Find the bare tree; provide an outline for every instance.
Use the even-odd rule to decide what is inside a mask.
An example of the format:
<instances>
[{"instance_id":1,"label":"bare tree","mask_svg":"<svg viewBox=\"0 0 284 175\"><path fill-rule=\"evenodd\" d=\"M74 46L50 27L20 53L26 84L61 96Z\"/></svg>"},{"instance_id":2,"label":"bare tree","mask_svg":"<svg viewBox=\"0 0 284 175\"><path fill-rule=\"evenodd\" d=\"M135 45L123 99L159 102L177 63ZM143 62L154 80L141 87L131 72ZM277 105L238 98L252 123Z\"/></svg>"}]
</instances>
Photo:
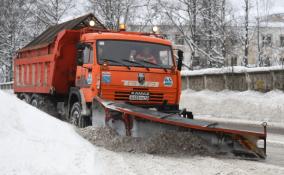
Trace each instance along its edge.
<instances>
[{"instance_id":1,"label":"bare tree","mask_svg":"<svg viewBox=\"0 0 284 175\"><path fill-rule=\"evenodd\" d=\"M187 9L192 11L192 29L191 31L193 39L193 43L195 43L196 45L197 41L197 10L198 6L197 8L198 3L197 5L198 1L197 0L193 0L192 3L192 5L191 10L189 6L188 8L190 9ZM194 58L196 53L196 49L194 46L192 53L192 58Z\"/></svg>"},{"instance_id":2,"label":"bare tree","mask_svg":"<svg viewBox=\"0 0 284 175\"><path fill-rule=\"evenodd\" d=\"M29 42L48 27L48 26L56 24L61 20L66 11L71 9L72 7L73 0L19 0L2 0L0 3L0 68L3 73L0 74L2 76L0 79L3 81L11 81L13 73L13 58L17 50L25 45Z\"/></svg>"},{"instance_id":3,"label":"bare tree","mask_svg":"<svg viewBox=\"0 0 284 175\"><path fill-rule=\"evenodd\" d=\"M12 58L14 57L16 50L22 46L27 41L29 36L28 31L25 26L26 24L26 20L30 14L31 4L32 1L26 0L2 0L0 3L0 66L4 74L1 73L2 78L1 79L5 81L12 81L13 68L12 64L13 62Z\"/></svg>"},{"instance_id":4,"label":"bare tree","mask_svg":"<svg viewBox=\"0 0 284 175\"><path fill-rule=\"evenodd\" d=\"M133 16L130 26L131 25L137 26L139 27L135 30L138 31L143 32L147 31L147 27L155 25L168 25L168 21L163 13L161 13L161 10L159 2L156 0L145 0L147 1L140 2L136 9L136 13L131 15Z\"/></svg>"},{"instance_id":5,"label":"bare tree","mask_svg":"<svg viewBox=\"0 0 284 175\"><path fill-rule=\"evenodd\" d=\"M263 64L261 56L261 52L260 41L260 19L259 6L259 2L260 1L256 0L257 14L256 20L257 22L257 47L258 51L257 56L258 54L257 63L258 61L257 65L261 65Z\"/></svg>"},{"instance_id":6,"label":"bare tree","mask_svg":"<svg viewBox=\"0 0 284 175\"><path fill-rule=\"evenodd\" d=\"M117 30L119 26L120 23L128 24L132 19L135 11L140 5L137 0L123 0L119 1L115 0L87 0L89 1L91 5L89 8L90 9L94 12L94 14L104 22L106 27L110 29Z\"/></svg>"},{"instance_id":7,"label":"bare tree","mask_svg":"<svg viewBox=\"0 0 284 175\"><path fill-rule=\"evenodd\" d=\"M244 0L245 4L245 37L244 50L243 65L246 66L248 65L248 61L249 47L249 0Z\"/></svg>"},{"instance_id":8,"label":"bare tree","mask_svg":"<svg viewBox=\"0 0 284 175\"><path fill-rule=\"evenodd\" d=\"M48 26L58 24L61 19L63 18L66 13L74 8L75 4L74 5L74 0L37 0L36 4L35 15L41 22Z\"/></svg>"},{"instance_id":9,"label":"bare tree","mask_svg":"<svg viewBox=\"0 0 284 175\"><path fill-rule=\"evenodd\" d=\"M226 38L227 40L226 34L227 36L226 29L227 31L226 26L226 0L222 0L221 3L221 18L220 18L222 30L222 36L224 36L220 39L222 39L222 54L223 58L226 58L227 54L226 49L227 51L226 46Z\"/></svg>"},{"instance_id":10,"label":"bare tree","mask_svg":"<svg viewBox=\"0 0 284 175\"><path fill-rule=\"evenodd\" d=\"M192 58L193 58L197 55L204 57L210 65L215 67L219 67L224 65L224 60L227 55L228 46L226 44L230 36L228 30L231 28L227 28L228 22L225 17L226 15L227 5L225 0L219 1L197 0L179 0L174 2L166 0L159 0L161 7L168 18L172 23L185 38L186 44L191 48Z\"/></svg>"}]
</instances>

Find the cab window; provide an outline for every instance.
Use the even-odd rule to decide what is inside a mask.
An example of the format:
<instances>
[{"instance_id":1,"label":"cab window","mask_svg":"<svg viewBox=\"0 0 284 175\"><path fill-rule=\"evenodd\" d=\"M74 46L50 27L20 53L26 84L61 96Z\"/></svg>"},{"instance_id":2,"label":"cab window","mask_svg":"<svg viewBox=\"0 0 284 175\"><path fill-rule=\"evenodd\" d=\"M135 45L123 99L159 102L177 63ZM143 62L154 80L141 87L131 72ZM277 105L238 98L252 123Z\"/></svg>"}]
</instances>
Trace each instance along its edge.
<instances>
[{"instance_id":1,"label":"cab window","mask_svg":"<svg viewBox=\"0 0 284 175\"><path fill-rule=\"evenodd\" d=\"M91 45L89 45L85 47L83 51L83 64L92 64L93 62L93 49Z\"/></svg>"}]
</instances>

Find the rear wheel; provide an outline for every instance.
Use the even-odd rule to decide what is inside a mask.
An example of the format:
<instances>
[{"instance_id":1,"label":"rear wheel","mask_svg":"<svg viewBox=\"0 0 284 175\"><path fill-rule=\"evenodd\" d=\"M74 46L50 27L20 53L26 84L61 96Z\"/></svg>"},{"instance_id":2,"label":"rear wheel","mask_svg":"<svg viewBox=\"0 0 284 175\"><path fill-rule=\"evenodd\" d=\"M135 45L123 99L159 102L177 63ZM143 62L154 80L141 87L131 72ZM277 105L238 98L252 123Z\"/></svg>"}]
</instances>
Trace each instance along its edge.
<instances>
[{"instance_id":1,"label":"rear wheel","mask_svg":"<svg viewBox=\"0 0 284 175\"><path fill-rule=\"evenodd\" d=\"M31 102L30 102L32 106L37 107L35 108L39 108L39 102L38 98L34 97L35 98L32 98Z\"/></svg>"},{"instance_id":2,"label":"rear wheel","mask_svg":"<svg viewBox=\"0 0 284 175\"><path fill-rule=\"evenodd\" d=\"M88 117L84 116L82 116L82 108L79 102L75 102L72 106L70 114L70 123L71 123L76 126L80 128L82 128L87 127L89 122L88 121Z\"/></svg>"},{"instance_id":3,"label":"rear wheel","mask_svg":"<svg viewBox=\"0 0 284 175\"><path fill-rule=\"evenodd\" d=\"M25 102L28 103L30 103L30 98L31 100L30 95L26 94L27 93L23 93L19 95L19 98Z\"/></svg>"}]
</instances>

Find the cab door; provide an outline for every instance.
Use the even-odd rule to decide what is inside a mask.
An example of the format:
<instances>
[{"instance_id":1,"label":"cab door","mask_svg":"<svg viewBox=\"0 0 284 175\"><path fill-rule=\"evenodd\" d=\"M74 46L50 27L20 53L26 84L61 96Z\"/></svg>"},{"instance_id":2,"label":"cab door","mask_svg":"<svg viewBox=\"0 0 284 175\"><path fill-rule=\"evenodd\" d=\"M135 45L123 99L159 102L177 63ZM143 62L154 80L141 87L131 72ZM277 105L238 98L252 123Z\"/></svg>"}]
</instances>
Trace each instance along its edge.
<instances>
[{"instance_id":1,"label":"cab door","mask_svg":"<svg viewBox=\"0 0 284 175\"><path fill-rule=\"evenodd\" d=\"M77 48L77 62L76 79L75 86L83 88L83 87L87 88L91 86L93 82L92 75L92 70L94 58L93 53L94 53L92 44L80 43Z\"/></svg>"}]
</instances>

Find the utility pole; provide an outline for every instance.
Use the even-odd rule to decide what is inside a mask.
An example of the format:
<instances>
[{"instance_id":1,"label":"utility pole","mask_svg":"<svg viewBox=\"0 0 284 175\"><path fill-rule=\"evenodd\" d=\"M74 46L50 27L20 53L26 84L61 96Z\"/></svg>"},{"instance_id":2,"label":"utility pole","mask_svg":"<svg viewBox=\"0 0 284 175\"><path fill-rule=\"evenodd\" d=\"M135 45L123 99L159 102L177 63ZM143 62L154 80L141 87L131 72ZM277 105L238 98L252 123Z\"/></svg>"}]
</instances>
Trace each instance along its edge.
<instances>
[{"instance_id":1,"label":"utility pole","mask_svg":"<svg viewBox=\"0 0 284 175\"><path fill-rule=\"evenodd\" d=\"M249 0L244 0L245 2L245 51L243 61L244 66L247 66L248 65L248 61L249 47L249 25L248 27L249 23Z\"/></svg>"},{"instance_id":2,"label":"utility pole","mask_svg":"<svg viewBox=\"0 0 284 175\"><path fill-rule=\"evenodd\" d=\"M257 19L256 17L257 23L257 43L258 51L257 56L258 54L257 66L261 66L263 65L261 57L261 53L260 40L260 20L259 5L259 0L256 1L257 13Z\"/></svg>"},{"instance_id":3,"label":"utility pole","mask_svg":"<svg viewBox=\"0 0 284 175\"><path fill-rule=\"evenodd\" d=\"M225 20L226 12L226 0L223 0L222 3L222 19L221 17L222 21L222 31L223 29L222 34L223 34L222 38L223 36L222 41L222 55L225 61L226 57L226 53L227 55L226 50L226 24Z\"/></svg>"},{"instance_id":4,"label":"utility pole","mask_svg":"<svg viewBox=\"0 0 284 175\"><path fill-rule=\"evenodd\" d=\"M197 44L196 40L197 38L196 33L196 29L197 25L196 27L197 23L196 25L197 15L197 3L196 1L198 0L193 0L193 23L192 30L193 40L194 44ZM195 47L192 53L192 58L194 59L196 52L195 54L196 50Z\"/></svg>"},{"instance_id":5,"label":"utility pole","mask_svg":"<svg viewBox=\"0 0 284 175\"><path fill-rule=\"evenodd\" d=\"M260 51L261 53L260 42L260 20L258 16L257 19L257 36L258 50L258 66L262 66L261 54Z\"/></svg>"}]
</instances>

